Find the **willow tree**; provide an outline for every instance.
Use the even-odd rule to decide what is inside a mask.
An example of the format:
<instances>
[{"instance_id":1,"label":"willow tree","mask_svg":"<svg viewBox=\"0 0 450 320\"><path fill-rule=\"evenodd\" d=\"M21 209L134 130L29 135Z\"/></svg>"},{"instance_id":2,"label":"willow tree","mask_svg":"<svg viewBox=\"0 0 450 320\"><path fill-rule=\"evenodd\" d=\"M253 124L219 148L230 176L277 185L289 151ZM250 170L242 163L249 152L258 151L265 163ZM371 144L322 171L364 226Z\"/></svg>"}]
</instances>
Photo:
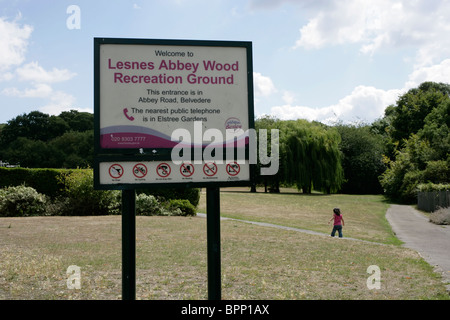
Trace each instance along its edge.
<instances>
[{"instance_id":1,"label":"willow tree","mask_svg":"<svg viewBox=\"0 0 450 320\"><path fill-rule=\"evenodd\" d=\"M344 176L341 164L341 154L339 148L340 136L337 130L333 128L329 128L319 123L311 123L305 120L298 120L294 121L284 121L280 136L281 153L284 179L285 183L295 185L305 193L311 193L312 189L329 193L336 192L344 181Z\"/></svg>"}]
</instances>

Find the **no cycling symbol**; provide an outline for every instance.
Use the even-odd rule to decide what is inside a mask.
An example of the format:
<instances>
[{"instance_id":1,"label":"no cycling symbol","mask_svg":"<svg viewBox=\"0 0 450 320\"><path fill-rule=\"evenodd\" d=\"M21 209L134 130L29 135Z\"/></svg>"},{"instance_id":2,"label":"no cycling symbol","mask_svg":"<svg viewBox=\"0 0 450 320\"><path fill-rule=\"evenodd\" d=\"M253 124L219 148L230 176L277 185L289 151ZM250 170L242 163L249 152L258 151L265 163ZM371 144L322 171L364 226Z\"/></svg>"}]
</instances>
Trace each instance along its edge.
<instances>
[{"instance_id":1,"label":"no cycling symbol","mask_svg":"<svg viewBox=\"0 0 450 320\"><path fill-rule=\"evenodd\" d=\"M158 165L156 170L159 177L165 178L169 176L171 172L171 168L169 164L165 163L162 163Z\"/></svg>"},{"instance_id":2,"label":"no cycling symbol","mask_svg":"<svg viewBox=\"0 0 450 320\"><path fill-rule=\"evenodd\" d=\"M210 163L205 163L204 167L203 165L203 170L204 174L210 177L214 176L218 171L217 165L213 162L208 162Z\"/></svg>"},{"instance_id":3,"label":"no cycling symbol","mask_svg":"<svg viewBox=\"0 0 450 320\"><path fill-rule=\"evenodd\" d=\"M144 178L147 174L148 171L146 166L140 162L133 167L133 173L136 178Z\"/></svg>"}]
</instances>

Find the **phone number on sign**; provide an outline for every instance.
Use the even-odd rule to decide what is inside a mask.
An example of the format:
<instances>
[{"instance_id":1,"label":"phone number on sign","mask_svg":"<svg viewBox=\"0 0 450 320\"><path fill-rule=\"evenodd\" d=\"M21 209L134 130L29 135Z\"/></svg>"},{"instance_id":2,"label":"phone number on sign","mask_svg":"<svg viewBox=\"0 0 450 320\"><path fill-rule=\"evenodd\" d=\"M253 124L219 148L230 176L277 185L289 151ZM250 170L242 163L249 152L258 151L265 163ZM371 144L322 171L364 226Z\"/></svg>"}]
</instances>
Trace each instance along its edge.
<instances>
[{"instance_id":1,"label":"phone number on sign","mask_svg":"<svg viewBox=\"0 0 450 320\"><path fill-rule=\"evenodd\" d=\"M111 136L111 141L116 142L144 142L146 139L146 137L117 137Z\"/></svg>"}]
</instances>

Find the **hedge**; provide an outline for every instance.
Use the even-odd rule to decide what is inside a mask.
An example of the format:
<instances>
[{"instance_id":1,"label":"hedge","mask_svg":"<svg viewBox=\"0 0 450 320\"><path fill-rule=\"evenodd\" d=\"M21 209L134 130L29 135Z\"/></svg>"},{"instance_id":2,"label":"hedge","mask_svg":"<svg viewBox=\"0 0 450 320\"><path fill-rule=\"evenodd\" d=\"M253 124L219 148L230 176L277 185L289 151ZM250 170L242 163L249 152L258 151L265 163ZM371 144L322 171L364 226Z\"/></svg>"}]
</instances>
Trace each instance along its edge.
<instances>
[{"instance_id":1,"label":"hedge","mask_svg":"<svg viewBox=\"0 0 450 320\"><path fill-rule=\"evenodd\" d=\"M38 192L55 199L56 197L64 195L66 187L65 181L63 177L75 172L90 174L93 169L50 169L46 168L40 169L16 168L10 168L0 167L0 188L23 185L34 188ZM160 189L141 189L137 190L138 194L143 193L167 200L174 200L178 199L187 200L196 208L200 198L200 190L196 188L162 188Z\"/></svg>"},{"instance_id":2,"label":"hedge","mask_svg":"<svg viewBox=\"0 0 450 320\"><path fill-rule=\"evenodd\" d=\"M73 173L74 169L40 169L16 168L10 168L0 167L0 188L23 185L34 188L38 192L46 195L52 198L54 198L60 195L65 186L59 178L63 174ZM81 168L76 170L82 170Z\"/></svg>"}]
</instances>

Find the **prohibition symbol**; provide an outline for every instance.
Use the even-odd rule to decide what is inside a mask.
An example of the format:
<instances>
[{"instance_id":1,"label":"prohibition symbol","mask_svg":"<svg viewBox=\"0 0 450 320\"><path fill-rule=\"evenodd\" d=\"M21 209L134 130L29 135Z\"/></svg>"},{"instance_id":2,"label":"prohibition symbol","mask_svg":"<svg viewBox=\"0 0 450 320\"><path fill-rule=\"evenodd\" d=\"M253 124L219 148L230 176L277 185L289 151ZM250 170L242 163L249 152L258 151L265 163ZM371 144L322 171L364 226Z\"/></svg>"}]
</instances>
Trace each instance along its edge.
<instances>
[{"instance_id":1,"label":"prohibition symbol","mask_svg":"<svg viewBox=\"0 0 450 320\"><path fill-rule=\"evenodd\" d=\"M215 175L217 173L218 169L216 164L212 162L208 162L210 163L205 163L204 167L203 165L203 170L204 174L211 177Z\"/></svg>"},{"instance_id":2,"label":"prohibition symbol","mask_svg":"<svg viewBox=\"0 0 450 320\"><path fill-rule=\"evenodd\" d=\"M158 175L159 176L164 178L169 176L171 172L171 166L166 163L162 163L158 165L156 170Z\"/></svg>"},{"instance_id":3,"label":"prohibition symbol","mask_svg":"<svg viewBox=\"0 0 450 320\"><path fill-rule=\"evenodd\" d=\"M231 176L235 176L239 174L240 170L240 167L238 163L234 162L227 164L226 168L226 172Z\"/></svg>"},{"instance_id":4,"label":"prohibition symbol","mask_svg":"<svg viewBox=\"0 0 450 320\"><path fill-rule=\"evenodd\" d=\"M123 176L124 171L122 166L118 164L114 164L110 166L109 171L109 175L114 179L118 179Z\"/></svg>"},{"instance_id":5,"label":"prohibition symbol","mask_svg":"<svg viewBox=\"0 0 450 320\"><path fill-rule=\"evenodd\" d=\"M192 164L188 163L183 163L180 168L180 173L185 177L191 177L194 172L194 168Z\"/></svg>"},{"instance_id":6,"label":"prohibition symbol","mask_svg":"<svg viewBox=\"0 0 450 320\"><path fill-rule=\"evenodd\" d=\"M133 173L135 177L140 178L144 178L147 174L147 168L144 164L140 163L137 163L133 168Z\"/></svg>"}]
</instances>

